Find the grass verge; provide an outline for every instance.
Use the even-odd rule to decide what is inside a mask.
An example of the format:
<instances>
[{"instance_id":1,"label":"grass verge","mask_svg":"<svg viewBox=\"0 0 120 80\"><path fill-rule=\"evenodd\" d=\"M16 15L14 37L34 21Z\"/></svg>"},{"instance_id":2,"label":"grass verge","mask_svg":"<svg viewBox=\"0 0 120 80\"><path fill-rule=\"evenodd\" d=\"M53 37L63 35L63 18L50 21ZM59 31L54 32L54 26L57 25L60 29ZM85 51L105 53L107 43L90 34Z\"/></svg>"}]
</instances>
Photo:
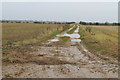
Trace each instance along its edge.
<instances>
[{"instance_id":1,"label":"grass verge","mask_svg":"<svg viewBox=\"0 0 120 80\"><path fill-rule=\"evenodd\" d=\"M82 39L83 39L82 41L89 50L91 52L96 54L100 54L108 56L113 56L111 57L117 58L118 56L118 36L117 27L113 26L103 26L105 27L101 26L81 26L81 30L79 30L79 34L80 34Z\"/></svg>"}]
</instances>

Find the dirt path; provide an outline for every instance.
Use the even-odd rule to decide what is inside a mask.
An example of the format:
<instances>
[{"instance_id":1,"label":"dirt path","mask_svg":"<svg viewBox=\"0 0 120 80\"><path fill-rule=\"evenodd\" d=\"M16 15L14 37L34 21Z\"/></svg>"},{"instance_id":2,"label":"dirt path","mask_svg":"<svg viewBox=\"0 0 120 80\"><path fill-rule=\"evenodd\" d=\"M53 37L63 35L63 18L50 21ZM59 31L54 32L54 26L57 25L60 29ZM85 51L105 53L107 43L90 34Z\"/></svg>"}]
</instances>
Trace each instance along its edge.
<instances>
[{"instance_id":1,"label":"dirt path","mask_svg":"<svg viewBox=\"0 0 120 80\"><path fill-rule=\"evenodd\" d=\"M46 45L50 45L48 46L39 46L38 51L30 54L34 56L31 56L29 62L27 62L23 64L17 63L19 64L10 64L6 66L3 66L3 77L9 77L26 78L116 78L118 77L118 73L117 71L118 67L116 64L112 64L91 53L80 43L81 41L80 36L78 33L79 28L81 28L77 25L72 26L74 27L77 26L77 28L74 32L73 34L67 34L67 32L63 32L65 33L61 35L57 35L54 39L52 39L45 43L42 44ZM69 36L70 38L70 40L63 45L56 45L60 40L59 38L64 36ZM69 32L72 28L68 30Z\"/></svg>"}]
</instances>

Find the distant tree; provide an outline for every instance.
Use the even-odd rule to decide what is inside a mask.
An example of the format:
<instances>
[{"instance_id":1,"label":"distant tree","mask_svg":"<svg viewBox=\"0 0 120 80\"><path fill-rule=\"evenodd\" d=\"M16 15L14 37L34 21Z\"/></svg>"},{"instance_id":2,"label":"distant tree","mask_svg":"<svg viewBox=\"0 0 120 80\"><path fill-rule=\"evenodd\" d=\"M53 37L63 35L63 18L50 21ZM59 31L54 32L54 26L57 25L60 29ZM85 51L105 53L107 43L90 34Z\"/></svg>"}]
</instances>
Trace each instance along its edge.
<instances>
[{"instance_id":1,"label":"distant tree","mask_svg":"<svg viewBox=\"0 0 120 80\"><path fill-rule=\"evenodd\" d=\"M109 25L109 23L107 22L105 22L105 25Z\"/></svg>"},{"instance_id":2,"label":"distant tree","mask_svg":"<svg viewBox=\"0 0 120 80\"><path fill-rule=\"evenodd\" d=\"M98 21L97 23L96 21L95 25L99 25Z\"/></svg>"},{"instance_id":3,"label":"distant tree","mask_svg":"<svg viewBox=\"0 0 120 80\"><path fill-rule=\"evenodd\" d=\"M92 22L89 22L89 25L92 25Z\"/></svg>"}]
</instances>

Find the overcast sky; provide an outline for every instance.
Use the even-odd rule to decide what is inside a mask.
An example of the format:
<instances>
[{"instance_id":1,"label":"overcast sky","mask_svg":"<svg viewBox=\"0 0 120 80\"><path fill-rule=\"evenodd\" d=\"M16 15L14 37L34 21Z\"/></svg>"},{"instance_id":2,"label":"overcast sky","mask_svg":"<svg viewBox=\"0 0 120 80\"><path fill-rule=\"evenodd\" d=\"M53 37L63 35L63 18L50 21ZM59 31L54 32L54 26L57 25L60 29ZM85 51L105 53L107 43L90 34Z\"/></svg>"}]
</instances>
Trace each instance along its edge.
<instances>
[{"instance_id":1,"label":"overcast sky","mask_svg":"<svg viewBox=\"0 0 120 80\"><path fill-rule=\"evenodd\" d=\"M118 3L116 2L70 2L72 3L66 2L34 2L6 2L2 3L2 19L13 20L35 20L52 21L77 21L75 22L84 21L101 22L117 22L118 20Z\"/></svg>"}]
</instances>

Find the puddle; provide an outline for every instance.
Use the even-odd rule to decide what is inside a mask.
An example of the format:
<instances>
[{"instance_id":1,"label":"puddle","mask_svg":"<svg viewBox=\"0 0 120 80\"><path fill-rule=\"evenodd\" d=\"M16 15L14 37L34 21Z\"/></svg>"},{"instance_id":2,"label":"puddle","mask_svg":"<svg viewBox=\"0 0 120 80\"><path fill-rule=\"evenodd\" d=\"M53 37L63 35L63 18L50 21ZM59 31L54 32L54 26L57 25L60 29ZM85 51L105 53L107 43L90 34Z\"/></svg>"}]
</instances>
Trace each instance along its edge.
<instances>
[{"instance_id":1,"label":"puddle","mask_svg":"<svg viewBox=\"0 0 120 80\"><path fill-rule=\"evenodd\" d=\"M69 31L73 29L73 27L69 29L67 30Z\"/></svg>"},{"instance_id":2,"label":"puddle","mask_svg":"<svg viewBox=\"0 0 120 80\"><path fill-rule=\"evenodd\" d=\"M74 32L74 33L78 33L79 31L79 25L78 27Z\"/></svg>"},{"instance_id":3,"label":"puddle","mask_svg":"<svg viewBox=\"0 0 120 80\"><path fill-rule=\"evenodd\" d=\"M61 35L57 35L57 37L65 37L66 36L72 38L80 38L80 35L76 33L72 34L66 34L68 33Z\"/></svg>"},{"instance_id":4,"label":"puddle","mask_svg":"<svg viewBox=\"0 0 120 80\"><path fill-rule=\"evenodd\" d=\"M53 39L49 41L54 42L58 42L60 40L58 38L61 37L66 37L64 36L70 37L72 42L81 42L81 39L79 39L80 37L79 33L78 35L79 29L79 25L76 30L75 30L73 34L68 34L65 32L64 34L60 35L56 35L57 38ZM68 31L69 31L75 27L75 24L72 28L68 29Z\"/></svg>"},{"instance_id":5,"label":"puddle","mask_svg":"<svg viewBox=\"0 0 120 80\"><path fill-rule=\"evenodd\" d=\"M71 39L72 42L81 42L81 39Z\"/></svg>"},{"instance_id":6,"label":"puddle","mask_svg":"<svg viewBox=\"0 0 120 80\"><path fill-rule=\"evenodd\" d=\"M49 40L52 42L58 42L60 40L56 38L56 39Z\"/></svg>"},{"instance_id":7,"label":"puddle","mask_svg":"<svg viewBox=\"0 0 120 80\"><path fill-rule=\"evenodd\" d=\"M72 35L68 34L64 34L63 36L62 34L62 37L66 36L70 37Z\"/></svg>"},{"instance_id":8,"label":"puddle","mask_svg":"<svg viewBox=\"0 0 120 80\"><path fill-rule=\"evenodd\" d=\"M72 35L71 33L70 38L80 38L80 35L75 33L73 34Z\"/></svg>"},{"instance_id":9,"label":"puddle","mask_svg":"<svg viewBox=\"0 0 120 80\"><path fill-rule=\"evenodd\" d=\"M67 36L70 37L70 34L64 33L66 34L60 35L55 35L58 37L63 37Z\"/></svg>"}]
</instances>

